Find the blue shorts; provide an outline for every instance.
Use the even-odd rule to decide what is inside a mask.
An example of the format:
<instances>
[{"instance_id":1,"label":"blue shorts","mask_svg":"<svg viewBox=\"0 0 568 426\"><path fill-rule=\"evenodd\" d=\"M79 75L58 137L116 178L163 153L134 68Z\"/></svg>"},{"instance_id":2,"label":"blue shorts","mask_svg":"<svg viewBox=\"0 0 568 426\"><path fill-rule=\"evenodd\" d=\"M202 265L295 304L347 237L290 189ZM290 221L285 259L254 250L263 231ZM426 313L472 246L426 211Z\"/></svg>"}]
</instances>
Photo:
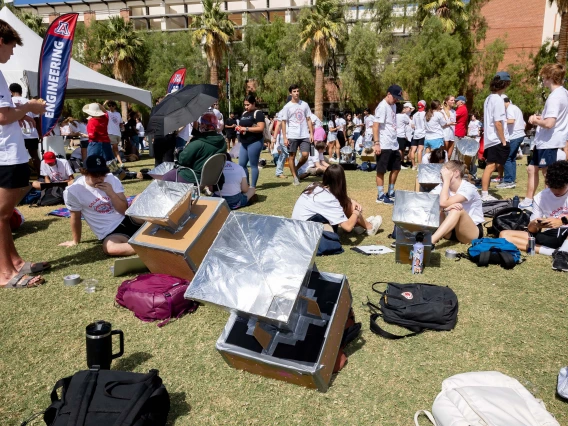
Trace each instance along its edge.
<instances>
[{"instance_id":1,"label":"blue shorts","mask_svg":"<svg viewBox=\"0 0 568 426\"><path fill-rule=\"evenodd\" d=\"M545 168L557 161L558 152L559 148L547 149L540 149L534 148L532 151L532 157L528 165L538 166L538 168Z\"/></svg>"},{"instance_id":2,"label":"blue shorts","mask_svg":"<svg viewBox=\"0 0 568 426\"><path fill-rule=\"evenodd\" d=\"M227 202L232 211L246 206L248 202L248 200L247 195L243 193L241 193L231 196L223 196L223 197Z\"/></svg>"},{"instance_id":3,"label":"blue shorts","mask_svg":"<svg viewBox=\"0 0 568 426\"><path fill-rule=\"evenodd\" d=\"M440 138L438 139L425 140L424 143L424 149L428 149L429 148L433 150L437 149L444 145L444 139L442 138Z\"/></svg>"},{"instance_id":4,"label":"blue shorts","mask_svg":"<svg viewBox=\"0 0 568 426\"><path fill-rule=\"evenodd\" d=\"M110 161L115 158L112 149L111 142L95 142L89 141L87 148L87 156L97 155L103 157L106 161Z\"/></svg>"}]
</instances>

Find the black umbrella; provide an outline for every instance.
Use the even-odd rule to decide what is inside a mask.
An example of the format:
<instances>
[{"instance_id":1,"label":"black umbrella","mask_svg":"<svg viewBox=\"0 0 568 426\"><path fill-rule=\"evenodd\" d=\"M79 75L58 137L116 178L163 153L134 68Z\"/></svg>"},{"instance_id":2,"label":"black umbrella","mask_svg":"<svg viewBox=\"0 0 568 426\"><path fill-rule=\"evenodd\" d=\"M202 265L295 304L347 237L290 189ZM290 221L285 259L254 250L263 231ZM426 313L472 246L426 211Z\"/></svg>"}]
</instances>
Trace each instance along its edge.
<instances>
[{"instance_id":1,"label":"black umbrella","mask_svg":"<svg viewBox=\"0 0 568 426\"><path fill-rule=\"evenodd\" d=\"M189 85L174 93L168 95L157 105L152 110L147 128L147 132L159 136L164 136L196 120L212 106L218 99L218 87L210 84L202 84L200 85Z\"/></svg>"}]
</instances>

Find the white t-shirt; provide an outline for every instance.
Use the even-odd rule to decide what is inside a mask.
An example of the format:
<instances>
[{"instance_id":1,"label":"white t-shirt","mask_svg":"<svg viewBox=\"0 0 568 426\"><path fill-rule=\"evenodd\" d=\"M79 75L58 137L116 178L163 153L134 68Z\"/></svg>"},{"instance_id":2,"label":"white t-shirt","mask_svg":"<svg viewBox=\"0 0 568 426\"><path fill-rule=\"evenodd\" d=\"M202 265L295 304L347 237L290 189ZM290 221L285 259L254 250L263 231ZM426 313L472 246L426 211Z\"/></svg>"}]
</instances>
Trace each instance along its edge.
<instances>
[{"instance_id":1,"label":"white t-shirt","mask_svg":"<svg viewBox=\"0 0 568 426\"><path fill-rule=\"evenodd\" d=\"M4 125L0 125L0 166L13 165L27 163L30 157L24 143L22 131L17 120L12 123ZM2 73L0 71L0 108L15 108L8 86Z\"/></svg>"},{"instance_id":2,"label":"white t-shirt","mask_svg":"<svg viewBox=\"0 0 568 426\"><path fill-rule=\"evenodd\" d=\"M507 120L513 119L516 121L512 124L507 124L508 133L511 140L525 137L525 130L526 124L523 117L523 114L519 107L518 107L511 102L506 109Z\"/></svg>"},{"instance_id":3,"label":"white t-shirt","mask_svg":"<svg viewBox=\"0 0 568 426\"><path fill-rule=\"evenodd\" d=\"M468 127L468 136L472 136L475 137L479 136L480 124L481 124L479 120L474 120L476 121L470 121Z\"/></svg>"},{"instance_id":4,"label":"white t-shirt","mask_svg":"<svg viewBox=\"0 0 568 426\"><path fill-rule=\"evenodd\" d=\"M396 105L390 105L383 99L378 105L375 111L375 122L379 123L379 137L381 149L392 150L398 150L396 118Z\"/></svg>"},{"instance_id":5,"label":"white t-shirt","mask_svg":"<svg viewBox=\"0 0 568 426\"><path fill-rule=\"evenodd\" d=\"M490 147L495 146L501 143L495 128L495 122L501 121L503 125L505 139L509 141L509 139L506 121L506 112L504 102L501 96L497 94L491 94L486 99L484 105L484 127L485 131L484 136L484 148L486 149Z\"/></svg>"},{"instance_id":6,"label":"white t-shirt","mask_svg":"<svg viewBox=\"0 0 568 426\"><path fill-rule=\"evenodd\" d=\"M476 225L484 222L482 203L481 198L475 186L464 180L462 182L456 193L449 191L450 197L451 197L457 194L461 195L467 199L461 203L464 209L468 214ZM442 189L442 183L433 189L430 193L433 194L440 194Z\"/></svg>"},{"instance_id":7,"label":"white t-shirt","mask_svg":"<svg viewBox=\"0 0 568 426\"><path fill-rule=\"evenodd\" d=\"M124 218L124 215L117 212L112 204L108 195L101 190L90 186L86 184L85 177L82 176L75 180L73 184L67 187L63 194L66 207L71 211L76 211L81 212L87 223L98 239L101 240L114 231ZM105 182L110 183L115 193L124 193L124 189L121 183L116 177L110 173L105 176Z\"/></svg>"},{"instance_id":8,"label":"white t-shirt","mask_svg":"<svg viewBox=\"0 0 568 426\"><path fill-rule=\"evenodd\" d=\"M120 113L116 111L112 113L109 109L107 112L109 120L108 123L107 130L109 135L121 136L120 125L122 122L122 117Z\"/></svg>"},{"instance_id":9,"label":"white t-shirt","mask_svg":"<svg viewBox=\"0 0 568 426\"><path fill-rule=\"evenodd\" d=\"M362 128L362 124L363 124L362 120L356 116L354 116L352 122L354 125L354 133L360 133Z\"/></svg>"},{"instance_id":10,"label":"white t-shirt","mask_svg":"<svg viewBox=\"0 0 568 426\"><path fill-rule=\"evenodd\" d=\"M40 171L40 175L49 177L51 182L57 182L66 181L73 175L73 171L69 163L66 159L62 159L56 158L56 164L52 166L48 165L43 159L41 162Z\"/></svg>"},{"instance_id":11,"label":"white t-shirt","mask_svg":"<svg viewBox=\"0 0 568 426\"><path fill-rule=\"evenodd\" d=\"M455 138L455 124L448 127L444 128L444 139L447 141L453 141ZM456 114L455 112L452 108L447 114L445 110L442 110L442 113L448 124L449 123L455 123L456 121Z\"/></svg>"},{"instance_id":12,"label":"white t-shirt","mask_svg":"<svg viewBox=\"0 0 568 426\"><path fill-rule=\"evenodd\" d=\"M218 109L214 108L213 107L213 112L217 118L218 120L218 131L221 131L224 127L224 119L223 115Z\"/></svg>"},{"instance_id":13,"label":"white t-shirt","mask_svg":"<svg viewBox=\"0 0 568 426\"><path fill-rule=\"evenodd\" d=\"M422 112L418 112L413 116L414 130L414 139L418 139L425 138L426 133L425 122L425 116L426 112L424 111L420 111Z\"/></svg>"},{"instance_id":14,"label":"white t-shirt","mask_svg":"<svg viewBox=\"0 0 568 426\"><path fill-rule=\"evenodd\" d=\"M30 125L29 123L25 122L23 126L21 127L24 139L34 139L39 137L36 127ZM18 96L13 96L12 100L15 106L22 105L28 103L28 99ZM40 116L35 114L34 114L30 112L25 115L31 118L36 118Z\"/></svg>"},{"instance_id":15,"label":"white t-shirt","mask_svg":"<svg viewBox=\"0 0 568 426\"><path fill-rule=\"evenodd\" d=\"M323 125L321 121L315 114L311 114L310 117L311 122L312 120L313 127L314 129L317 128L323 127Z\"/></svg>"},{"instance_id":16,"label":"white t-shirt","mask_svg":"<svg viewBox=\"0 0 568 426\"><path fill-rule=\"evenodd\" d=\"M556 123L554 127L550 129L545 129L537 125L535 137L536 149L543 149L563 148L568 140L568 91L563 87L557 87L549 96L546 102L542 115L542 119L551 118L556 118Z\"/></svg>"},{"instance_id":17,"label":"white t-shirt","mask_svg":"<svg viewBox=\"0 0 568 426\"><path fill-rule=\"evenodd\" d=\"M297 103L291 101L286 104L282 111L282 121L286 122L286 137L289 139L305 139L310 137L310 135L307 123L307 117L311 117L311 111L308 104L301 100Z\"/></svg>"},{"instance_id":18,"label":"white t-shirt","mask_svg":"<svg viewBox=\"0 0 568 426\"><path fill-rule=\"evenodd\" d=\"M189 139L193 129L193 125L191 123L183 127L178 133L178 137L182 138L183 140L187 142Z\"/></svg>"},{"instance_id":19,"label":"white t-shirt","mask_svg":"<svg viewBox=\"0 0 568 426\"><path fill-rule=\"evenodd\" d=\"M375 120L374 116L370 114L364 118L365 130L365 141L370 143L373 139L373 124Z\"/></svg>"},{"instance_id":20,"label":"white t-shirt","mask_svg":"<svg viewBox=\"0 0 568 426\"><path fill-rule=\"evenodd\" d=\"M560 197L556 197L550 190L548 187L535 196L533 202L533 212L531 216L531 220L543 218L560 218L563 216L568 216L568 193Z\"/></svg>"},{"instance_id":21,"label":"white t-shirt","mask_svg":"<svg viewBox=\"0 0 568 426\"><path fill-rule=\"evenodd\" d=\"M323 187L318 187L310 194L302 193L296 202L292 214L292 219L301 220L306 221L316 214L319 214L327 219L332 226L342 223L348 220L339 202L333 194Z\"/></svg>"},{"instance_id":22,"label":"white t-shirt","mask_svg":"<svg viewBox=\"0 0 568 426\"><path fill-rule=\"evenodd\" d=\"M396 125L397 137L400 138L406 138L407 136L407 128L410 127L410 119L408 115L404 113L398 113L400 114L396 114Z\"/></svg>"},{"instance_id":23,"label":"white t-shirt","mask_svg":"<svg viewBox=\"0 0 568 426\"><path fill-rule=\"evenodd\" d=\"M86 124L83 123L78 121L75 121L69 124L69 128L72 133L78 133L87 134L87 131ZM81 141L82 140L88 140L88 137L80 136Z\"/></svg>"},{"instance_id":24,"label":"white t-shirt","mask_svg":"<svg viewBox=\"0 0 568 426\"><path fill-rule=\"evenodd\" d=\"M316 167L316 163L318 162L325 161L325 158L323 152L319 152L315 151L317 152L312 156L309 156L308 159L300 169L298 169L297 174L300 175L306 173L309 168L311 168Z\"/></svg>"},{"instance_id":25,"label":"white t-shirt","mask_svg":"<svg viewBox=\"0 0 568 426\"><path fill-rule=\"evenodd\" d=\"M233 196L238 194L242 192L241 187L242 178L246 178L246 174L244 168L238 164L231 161L226 161L223 171L223 173L225 180L222 190L220 192L221 196Z\"/></svg>"},{"instance_id":26,"label":"white t-shirt","mask_svg":"<svg viewBox=\"0 0 568 426\"><path fill-rule=\"evenodd\" d=\"M336 121L336 126L338 127L337 131L340 132L345 132L346 128L346 121L342 118L337 118Z\"/></svg>"},{"instance_id":27,"label":"white t-shirt","mask_svg":"<svg viewBox=\"0 0 568 426\"><path fill-rule=\"evenodd\" d=\"M421 162L421 164L430 164L430 162L431 152L426 152L428 153L423 154ZM448 162L448 158L446 150L444 153L444 163Z\"/></svg>"},{"instance_id":28,"label":"white t-shirt","mask_svg":"<svg viewBox=\"0 0 568 426\"><path fill-rule=\"evenodd\" d=\"M362 150L364 147L365 138L363 136L359 136L357 140L355 142L355 148L357 152L362 151Z\"/></svg>"},{"instance_id":29,"label":"white t-shirt","mask_svg":"<svg viewBox=\"0 0 568 426\"><path fill-rule=\"evenodd\" d=\"M139 137L143 138L145 135L145 130L141 122L137 122L136 125L136 130L138 134Z\"/></svg>"},{"instance_id":30,"label":"white t-shirt","mask_svg":"<svg viewBox=\"0 0 568 426\"><path fill-rule=\"evenodd\" d=\"M425 120L425 140L444 139L444 127L447 123L443 113L440 111L434 111L432 116L429 121Z\"/></svg>"},{"instance_id":31,"label":"white t-shirt","mask_svg":"<svg viewBox=\"0 0 568 426\"><path fill-rule=\"evenodd\" d=\"M330 130L333 128L335 129L337 125L333 120L329 120L328 123L328 129L329 129L327 137L327 143L332 142L337 140L337 130L335 131Z\"/></svg>"}]
</instances>

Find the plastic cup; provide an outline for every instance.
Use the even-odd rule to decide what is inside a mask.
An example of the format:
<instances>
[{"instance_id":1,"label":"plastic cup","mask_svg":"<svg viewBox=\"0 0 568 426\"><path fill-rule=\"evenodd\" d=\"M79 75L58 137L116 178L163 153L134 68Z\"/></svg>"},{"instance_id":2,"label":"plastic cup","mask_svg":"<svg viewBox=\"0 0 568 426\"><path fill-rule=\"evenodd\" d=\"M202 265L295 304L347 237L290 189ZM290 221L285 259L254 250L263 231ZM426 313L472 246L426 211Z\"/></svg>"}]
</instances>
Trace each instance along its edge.
<instances>
[{"instance_id":1,"label":"plastic cup","mask_svg":"<svg viewBox=\"0 0 568 426\"><path fill-rule=\"evenodd\" d=\"M85 287L85 292L88 293L93 293L101 289L100 284L99 286L99 281L95 279L87 279L84 281Z\"/></svg>"}]
</instances>

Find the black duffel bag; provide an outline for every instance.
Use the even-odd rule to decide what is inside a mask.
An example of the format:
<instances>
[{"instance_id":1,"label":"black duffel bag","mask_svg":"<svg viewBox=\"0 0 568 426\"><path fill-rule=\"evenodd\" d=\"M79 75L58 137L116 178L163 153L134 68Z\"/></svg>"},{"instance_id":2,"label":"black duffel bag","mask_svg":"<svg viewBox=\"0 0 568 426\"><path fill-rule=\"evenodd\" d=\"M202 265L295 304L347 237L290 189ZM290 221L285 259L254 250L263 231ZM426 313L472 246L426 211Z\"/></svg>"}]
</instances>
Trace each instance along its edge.
<instances>
[{"instance_id":1,"label":"black duffel bag","mask_svg":"<svg viewBox=\"0 0 568 426\"><path fill-rule=\"evenodd\" d=\"M146 374L107 370L92 369L78 372L72 376L61 379L55 385L51 394L52 403L44 413L44 421L49 426L164 426L169 412L170 404L169 396L156 369ZM61 398L57 395L61 389Z\"/></svg>"},{"instance_id":2,"label":"black duffel bag","mask_svg":"<svg viewBox=\"0 0 568 426\"><path fill-rule=\"evenodd\" d=\"M488 233L499 237L500 232L506 230L519 230L523 231L527 229L527 227L530 222L530 216L523 210L517 207L509 207L497 211L494 214L491 225L488 229Z\"/></svg>"}]
</instances>

